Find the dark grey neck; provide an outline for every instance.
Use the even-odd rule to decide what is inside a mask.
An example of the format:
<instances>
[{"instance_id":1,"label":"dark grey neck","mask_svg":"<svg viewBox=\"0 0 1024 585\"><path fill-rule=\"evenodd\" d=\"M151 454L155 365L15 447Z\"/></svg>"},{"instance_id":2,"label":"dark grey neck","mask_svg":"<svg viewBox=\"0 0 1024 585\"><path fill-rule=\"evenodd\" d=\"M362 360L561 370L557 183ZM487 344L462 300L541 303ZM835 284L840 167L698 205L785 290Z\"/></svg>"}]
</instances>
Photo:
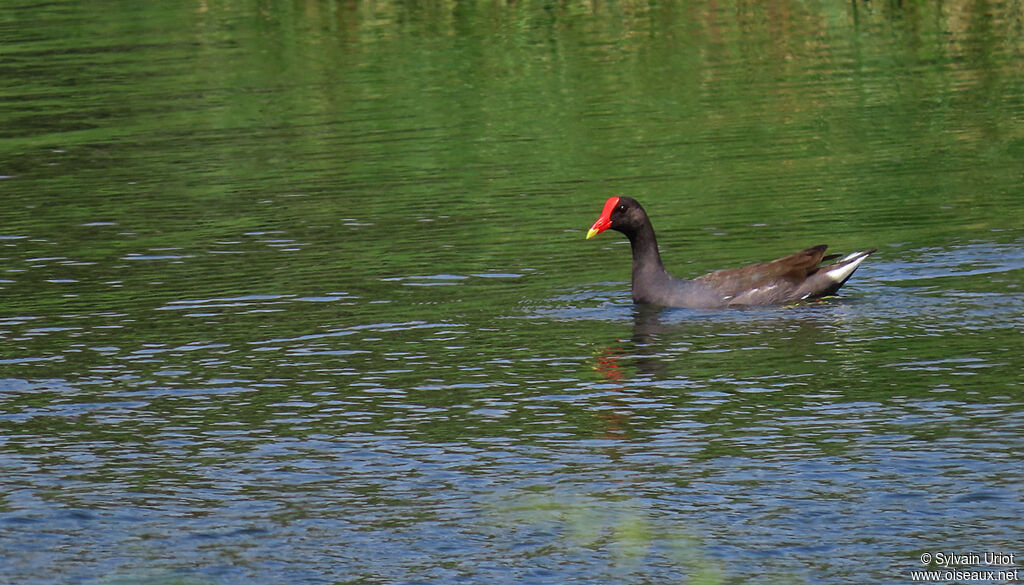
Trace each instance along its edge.
<instances>
[{"instance_id":1,"label":"dark grey neck","mask_svg":"<svg viewBox=\"0 0 1024 585\"><path fill-rule=\"evenodd\" d=\"M634 300L638 302L648 302L654 300L649 298L657 286L667 280L669 276L663 265L658 248L654 231L650 223L646 223L636 231L627 235L631 244L633 260L632 271L632 290Z\"/></svg>"}]
</instances>

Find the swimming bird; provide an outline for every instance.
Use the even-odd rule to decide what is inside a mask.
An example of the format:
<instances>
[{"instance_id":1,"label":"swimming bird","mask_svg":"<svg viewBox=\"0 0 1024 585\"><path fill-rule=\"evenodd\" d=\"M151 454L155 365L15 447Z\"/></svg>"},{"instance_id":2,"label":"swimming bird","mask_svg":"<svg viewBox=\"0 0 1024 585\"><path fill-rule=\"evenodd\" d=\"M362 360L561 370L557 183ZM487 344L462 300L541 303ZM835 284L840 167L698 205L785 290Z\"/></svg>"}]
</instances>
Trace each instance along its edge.
<instances>
[{"instance_id":1,"label":"swimming bird","mask_svg":"<svg viewBox=\"0 0 1024 585\"><path fill-rule=\"evenodd\" d=\"M599 217L587 232L587 240L608 229L621 232L629 239L632 251L632 298L635 303L660 305L666 307L717 308L735 306L785 304L835 294L869 255L875 252L875 248L849 254L833 264L824 266L820 263L840 258L839 254L824 256L828 245L818 245L772 261L737 268L720 270L691 279L678 278L669 274L662 263L651 221L640 203L631 197L613 196L607 200Z\"/></svg>"}]
</instances>

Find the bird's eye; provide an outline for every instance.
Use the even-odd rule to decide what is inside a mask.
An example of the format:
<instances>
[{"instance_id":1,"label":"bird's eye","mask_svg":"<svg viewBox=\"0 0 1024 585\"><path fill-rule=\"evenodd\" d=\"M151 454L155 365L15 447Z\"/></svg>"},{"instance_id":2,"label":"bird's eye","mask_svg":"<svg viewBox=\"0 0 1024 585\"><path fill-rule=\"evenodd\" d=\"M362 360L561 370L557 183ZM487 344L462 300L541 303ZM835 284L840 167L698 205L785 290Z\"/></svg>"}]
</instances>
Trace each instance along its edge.
<instances>
[{"instance_id":1,"label":"bird's eye","mask_svg":"<svg viewBox=\"0 0 1024 585\"><path fill-rule=\"evenodd\" d=\"M626 211L626 207L624 204L620 204L617 209L620 212L624 212Z\"/></svg>"}]
</instances>

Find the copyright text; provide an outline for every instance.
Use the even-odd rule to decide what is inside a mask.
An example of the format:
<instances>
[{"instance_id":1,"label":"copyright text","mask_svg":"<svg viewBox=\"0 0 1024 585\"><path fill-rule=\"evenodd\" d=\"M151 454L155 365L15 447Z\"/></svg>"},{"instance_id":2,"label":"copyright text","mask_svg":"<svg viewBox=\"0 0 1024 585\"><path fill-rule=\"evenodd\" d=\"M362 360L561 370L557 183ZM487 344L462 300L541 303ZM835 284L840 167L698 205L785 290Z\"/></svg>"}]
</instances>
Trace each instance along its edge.
<instances>
[{"instance_id":1,"label":"copyright text","mask_svg":"<svg viewBox=\"0 0 1024 585\"><path fill-rule=\"evenodd\" d=\"M926 582L1016 582L1021 580L1022 574L1017 564L1015 553L993 552L977 553L973 552L963 553L937 551L922 553L919 558L921 564L928 566L928 569L911 571L911 580Z\"/></svg>"}]
</instances>

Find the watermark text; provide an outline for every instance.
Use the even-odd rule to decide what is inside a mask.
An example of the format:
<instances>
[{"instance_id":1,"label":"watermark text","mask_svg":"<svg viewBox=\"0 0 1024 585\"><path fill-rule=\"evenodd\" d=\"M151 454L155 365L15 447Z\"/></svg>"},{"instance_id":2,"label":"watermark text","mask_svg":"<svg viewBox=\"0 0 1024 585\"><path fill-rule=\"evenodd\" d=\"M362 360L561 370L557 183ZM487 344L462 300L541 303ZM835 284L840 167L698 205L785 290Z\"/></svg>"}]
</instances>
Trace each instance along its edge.
<instances>
[{"instance_id":1,"label":"watermark text","mask_svg":"<svg viewBox=\"0 0 1024 585\"><path fill-rule=\"evenodd\" d=\"M994 552L956 552L937 551L920 553L919 561L928 569L911 570L911 581L926 582L1016 582L1024 578L1024 569L1018 567L1016 553Z\"/></svg>"}]
</instances>

